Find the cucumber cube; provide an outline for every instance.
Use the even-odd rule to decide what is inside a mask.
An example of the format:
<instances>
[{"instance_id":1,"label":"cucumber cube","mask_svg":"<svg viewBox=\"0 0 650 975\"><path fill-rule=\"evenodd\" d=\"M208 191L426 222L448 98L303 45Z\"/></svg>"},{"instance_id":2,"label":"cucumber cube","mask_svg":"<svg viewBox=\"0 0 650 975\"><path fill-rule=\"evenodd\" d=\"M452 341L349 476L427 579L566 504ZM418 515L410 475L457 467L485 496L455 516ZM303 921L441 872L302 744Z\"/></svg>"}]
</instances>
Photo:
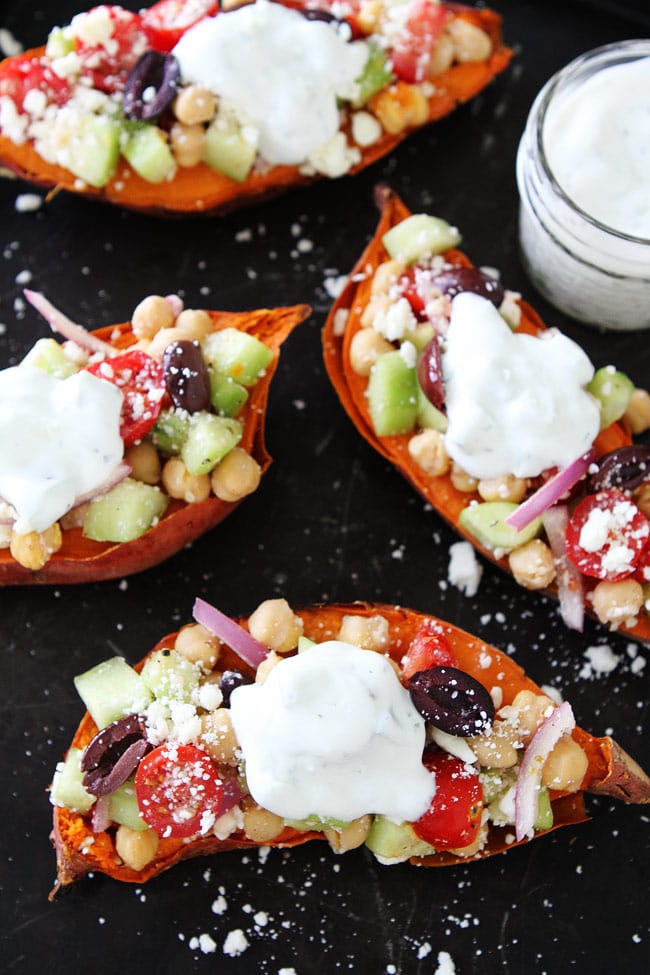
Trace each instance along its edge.
<instances>
[{"instance_id":1,"label":"cucumber cube","mask_svg":"<svg viewBox=\"0 0 650 975\"><path fill-rule=\"evenodd\" d=\"M254 163L257 153L257 142L247 138L240 127L234 120L230 120L217 116L206 130L203 154L203 158L207 165L240 183L245 181Z\"/></svg>"},{"instance_id":2,"label":"cucumber cube","mask_svg":"<svg viewBox=\"0 0 650 975\"><path fill-rule=\"evenodd\" d=\"M163 649L152 654L145 663L140 675L142 680L157 700L190 702L194 690L198 687L199 679L199 670L192 662L175 651L170 649Z\"/></svg>"},{"instance_id":3,"label":"cucumber cube","mask_svg":"<svg viewBox=\"0 0 650 975\"><path fill-rule=\"evenodd\" d=\"M121 657L114 657L103 662L74 678L75 686L94 722L101 729L115 721L131 714L142 713L153 699L153 695L146 686L137 672Z\"/></svg>"},{"instance_id":4,"label":"cucumber cube","mask_svg":"<svg viewBox=\"0 0 650 975\"><path fill-rule=\"evenodd\" d=\"M410 432L415 426L418 410L418 382L415 368L408 365L399 351L391 351L379 355L371 370L367 390L369 409L375 432L379 436L399 435Z\"/></svg>"},{"instance_id":5,"label":"cucumber cube","mask_svg":"<svg viewBox=\"0 0 650 975\"><path fill-rule=\"evenodd\" d=\"M634 389L634 384L626 375L618 371L612 366L607 366L597 370L586 388L600 403L601 409L601 430L605 428L622 417L626 410Z\"/></svg>"},{"instance_id":6,"label":"cucumber cube","mask_svg":"<svg viewBox=\"0 0 650 975\"><path fill-rule=\"evenodd\" d=\"M126 826L133 830L142 831L148 828L141 815L135 789L134 781L132 777L109 796L108 809L109 818L115 823Z\"/></svg>"},{"instance_id":7,"label":"cucumber cube","mask_svg":"<svg viewBox=\"0 0 650 975\"><path fill-rule=\"evenodd\" d=\"M406 860L412 856L424 856L435 852L434 848L416 835L411 825L407 823L397 824L381 815L376 815L370 828L365 844L381 862L398 862Z\"/></svg>"},{"instance_id":8,"label":"cucumber cube","mask_svg":"<svg viewBox=\"0 0 650 975\"><path fill-rule=\"evenodd\" d=\"M156 184L172 178L176 170L176 163L164 133L157 126L149 124L138 127L128 131L123 137L121 147L122 153L136 173L148 182Z\"/></svg>"},{"instance_id":9,"label":"cucumber cube","mask_svg":"<svg viewBox=\"0 0 650 975\"><path fill-rule=\"evenodd\" d=\"M215 371L231 378L246 387L254 386L270 364L273 358L273 351L252 335L234 328L227 328L211 333L202 341L203 354L209 366Z\"/></svg>"},{"instance_id":10,"label":"cucumber cube","mask_svg":"<svg viewBox=\"0 0 650 975\"><path fill-rule=\"evenodd\" d=\"M162 452L167 455L178 455L185 440L189 429L190 415L187 411L179 410L169 410L161 412L151 432L151 438L154 445Z\"/></svg>"},{"instance_id":11,"label":"cucumber cube","mask_svg":"<svg viewBox=\"0 0 650 975\"><path fill-rule=\"evenodd\" d=\"M471 504L462 510L459 517L459 523L487 549L507 552L524 544L538 535L541 529L541 518L536 518L520 531L505 523L505 519L517 509L518 505L512 502L483 502Z\"/></svg>"},{"instance_id":12,"label":"cucumber cube","mask_svg":"<svg viewBox=\"0 0 650 975\"><path fill-rule=\"evenodd\" d=\"M243 429L241 423L234 419L203 412L198 412L192 416L186 440L181 448L181 457L189 473L195 475L209 473L241 439Z\"/></svg>"},{"instance_id":13,"label":"cucumber cube","mask_svg":"<svg viewBox=\"0 0 650 975\"><path fill-rule=\"evenodd\" d=\"M120 125L115 119L99 115L81 115L75 121L75 128L71 135L69 153L66 166L75 175L94 188L100 188L107 184L114 174L118 163L120 148Z\"/></svg>"},{"instance_id":14,"label":"cucumber cube","mask_svg":"<svg viewBox=\"0 0 650 975\"><path fill-rule=\"evenodd\" d=\"M67 357L61 345L54 338L40 338L28 352L22 361L21 365L26 365L38 368L60 379L65 379L79 371L78 366Z\"/></svg>"},{"instance_id":15,"label":"cucumber cube","mask_svg":"<svg viewBox=\"0 0 650 975\"><path fill-rule=\"evenodd\" d=\"M84 518L83 533L86 537L103 542L128 542L141 536L161 517L167 506L169 499L159 488L130 478L126 478L104 495L90 502Z\"/></svg>"},{"instance_id":16,"label":"cucumber cube","mask_svg":"<svg viewBox=\"0 0 650 975\"><path fill-rule=\"evenodd\" d=\"M535 830L547 830L552 828L553 824L554 816L551 804L549 792L547 788L541 787L538 793L538 806L537 815L534 824Z\"/></svg>"},{"instance_id":17,"label":"cucumber cube","mask_svg":"<svg viewBox=\"0 0 650 975\"><path fill-rule=\"evenodd\" d=\"M95 797L86 790L82 783L83 775L80 764L83 750L78 748L71 748L64 761L57 764L50 792L50 802L55 806L65 808L77 813L84 814L90 810L95 802Z\"/></svg>"},{"instance_id":18,"label":"cucumber cube","mask_svg":"<svg viewBox=\"0 0 650 975\"><path fill-rule=\"evenodd\" d=\"M213 369L209 369L209 373L211 393L211 403L216 413L222 416L233 417L237 415L243 407L249 396L247 389L242 384L235 381L232 377L221 374Z\"/></svg>"},{"instance_id":19,"label":"cucumber cube","mask_svg":"<svg viewBox=\"0 0 650 975\"><path fill-rule=\"evenodd\" d=\"M353 104L357 107L361 107L375 94L387 86L394 77L386 53L376 42L371 41L368 43L369 53L368 58L360 76L356 80L358 87L358 94Z\"/></svg>"},{"instance_id":20,"label":"cucumber cube","mask_svg":"<svg viewBox=\"0 0 650 975\"><path fill-rule=\"evenodd\" d=\"M448 424L448 418L443 412L437 409L425 395L421 388L418 385L418 400L417 425L424 429L433 429L442 433L446 432Z\"/></svg>"},{"instance_id":21,"label":"cucumber cube","mask_svg":"<svg viewBox=\"0 0 650 975\"><path fill-rule=\"evenodd\" d=\"M414 214L397 224L384 234L382 241L390 257L411 264L419 260L445 251L458 245L461 239L458 230L442 219L424 214Z\"/></svg>"},{"instance_id":22,"label":"cucumber cube","mask_svg":"<svg viewBox=\"0 0 650 975\"><path fill-rule=\"evenodd\" d=\"M47 39L46 50L46 56L50 59L54 60L64 57L74 51L75 42L73 37L65 32L61 27L54 27L50 32Z\"/></svg>"}]
</instances>

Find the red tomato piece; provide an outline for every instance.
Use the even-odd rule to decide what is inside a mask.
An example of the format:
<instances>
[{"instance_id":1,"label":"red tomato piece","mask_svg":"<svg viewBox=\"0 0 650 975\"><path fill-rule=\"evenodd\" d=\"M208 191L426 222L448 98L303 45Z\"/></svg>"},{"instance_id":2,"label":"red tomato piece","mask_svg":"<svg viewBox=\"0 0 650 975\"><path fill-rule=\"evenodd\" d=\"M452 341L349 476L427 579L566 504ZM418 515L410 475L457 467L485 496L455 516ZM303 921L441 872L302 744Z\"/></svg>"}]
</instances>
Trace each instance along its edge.
<instances>
[{"instance_id":1,"label":"red tomato piece","mask_svg":"<svg viewBox=\"0 0 650 975\"><path fill-rule=\"evenodd\" d=\"M205 17L215 15L219 9L218 0L162 0L141 12L142 26L152 48L157 51L164 53L170 52L186 31Z\"/></svg>"},{"instance_id":2,"label":"red tomato piece","mask_svg":"<svg viewBox=\"0 0 650 975\"><path fill-rule=\"evenodd\" d=\"M403 30L397 37L391 53L391 60L394 72L400 78L410 83L421 83L429 77L429 67L432 53L445 25L448 14L445 7L429 0L415 0Z\"/></svg>"},{"instance_id":3,"label":"red tomato piece","mask_svg":"<svg viewBox=\"0 0 650 975\"><path fill-rule=\"evenodd\" d=\"M398 283L398 287L401 294L409 303L414 313L418 318L422 318L426 317L424 313L425 309L425 300L418 287L416 279L416 267L409 267L400 278Z\"/></svg>"},{"instance_id":4,"label":"red tomato piece","mask_svg":"<svg viewBox=\"0 0 650 975\"><path fill-rule=\"evenodd\" d=\"M440 631L439 624L431 620L423 623L411 642L407 651L401 662L403 678L405 682L416 673L437 666L458 666L458 661L448 641Z\"/></svg>"},{"instance_id":5,"label":"red tomato piece","mask_svg":"<svg viewBox=\"0 0 650 975\"><path fill-rule=\"evenodd\" d=\"M640 557L635 566L634 578L643 585L644 584L650 583L650 540L643 550Z\"/></svg>"},{"instance_id":6,"label":"red tomato piece","mask_svg":"<svg viewBox=\"0 0 650 975\"><path fill-rule=\"evenodd\" d=\"M477 772L454 756L443 752L425 753L424 764L435 776L436 790L429 808L412 826L418 837L439 850L452 849L461 849L468 846L476 839L481 823L483 804L483 791Z\"/></svg>"},{"instance_id":7,"label":"red tomato piece","mask_svg":"<svg viewBox=\"0 0 650 975\"><path fill-rule=\"evenodd\" d=\"M88 371L97 376L116 385L122 392L124 397L121 416L120 433L126 445L130 445L142 439L153 426L161 410L165 389L163 370L160 363L140 350L132 350L109 359L106 359L87 367Z\"/></svg>"},{"instance_id":8,"label":"red tomato piece","mask_svg":"<svg viewBox=\"0 0 650 975\"><path fill-rule=\"evenodd\" d=\"M568 523L566 533L566 545L568 558L583 574L600 579L614 581L632 575L650 536L650 524L647 518L625 494L617 490L604 490L583 499L576 507Z\"/></svg>"},{"instance_id":9,"label":"red tomato piece","mask_svg":"<svg viewBox=\"0 0 650 975\"><path fill-rule=\"evenodd\" d=\"M149 42L143 30L140 15L120 7L112 5L101 5L78 17L95 18L104 25L101 40L95 40L96 31L89 31L87 36L75 36L75 50L80 58L82 75L90 79L94 87L109 93L123 89L129 73L143 53L149 49Z\"/></svg>"},{"instance_id":10,"label":"red tomato piece","mask_svg":"<svg viewBox=\"0 0 650 975\"><path fill-rule=\"evenodd\" d=\"M143 758L138 767L135 778L136 795L141 814L146 823L163 836L181 838L195 835L201 831L202 819L206 815L210 818L202 824L208 826L220 815L223 799L223 786L216 769L208 755L201 749L191 744L172 744L168 743L156 748Z\"/></svg>"},{"instance_id":11,"label":"red tomato piece","mask_svg":"<svg viewBox=\"0 0 650 975\"><path fill-rule=\"evenodd\" d=\"M42 63L40 59L26 56L19 56L7 60L0 68L0 96L7 96L11 98L18 108L22 111L25 98L31 90L38 90L43 92L47 98L48 103L54 103L60 106L64 105L70 98L71 92L70 86L66 80L60 77L48 66Z\"/></svg>"}]
</instances>

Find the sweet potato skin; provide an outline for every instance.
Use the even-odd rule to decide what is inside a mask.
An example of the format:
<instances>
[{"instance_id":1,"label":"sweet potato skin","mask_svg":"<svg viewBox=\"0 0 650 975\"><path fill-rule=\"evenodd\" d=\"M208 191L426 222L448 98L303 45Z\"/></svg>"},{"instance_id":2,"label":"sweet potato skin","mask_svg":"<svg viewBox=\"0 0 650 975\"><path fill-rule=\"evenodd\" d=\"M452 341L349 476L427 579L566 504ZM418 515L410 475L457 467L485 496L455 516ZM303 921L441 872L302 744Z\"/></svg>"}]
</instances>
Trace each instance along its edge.
<instances>
[{"instance_id":1,"label":"sweet potato skin","mask_svg":"<svg viewBox=\"0 0 650 975\"><path fill-rule=\"evenodd\" d=\"M419 494L423 496L455 531L469 541L485 557L510 574L507 557L497 558L492 551L484 547L459 524L460 513L477 495L460 492L453 486L449 475L432 477L414 462L408 451L408 435L379 437L375 434L367 405L366 388L368 380L357 375L350 366L350 345L355 334L361 327L361 315L369 300L372 277L378 265L389 258L381 242L384 233L410 215L411 211L388 187L381 185L376 188L376 199L381 215L374 236L353 268L343 290L332 306L322 333L323 354L327 373L346 412L366 441L385 458L394 465ZM627 424L621 421L613 424L600 432L594 443L597 457L633 442ZM547 327L535 310L527 302L521 301L521 322L517 330L534 336ZM620 627L623 631L641 640L650 641L650 618L642 615L633 627ZM451 262L467 266L472 263L463 252L453 249L445 254ZM343 333L338 328L338 315L349 311ZM554 585L542 592L557 598L557 589Z\"/></svg>"},{"instance_id":2,"label":"sweet potato skin","mask_svg":"<svg viewBox=\"0 0 650 975\"><path fill-rule=\"evenodd\" d=\"M225 502L212 495L204 501L191 504L172 499L159 523L139 538L127 543L101 543L85 538L80 529L65 530L62 546L39 571L29 570L14 560L8 549L0 549L0 585L59 584L91 582L122 577L142 571L165 560L215 526L242 502ZM240 445L256 459L264 473L272 462L264 440L264 420L271 380L277 368L280 346L296 326L309 316L311 309L306 304L283 308L254 310L249 312L210 312L215 331L231 326L254 335L273 350L274 356L265 374L254 387L241 415L245 427ZM129 323L98 329L94 334L120 349L126 349L136 341Z\"/></svg>"},{"instance_id":3,"label":"sweet potato skin","mask_svg":"<svg viewBox=\"0 0 650 975\"><path fill-rule=\"evenodd\" d=\"M273 197L289 189L312 183L324 177L304 175L298 166L275 166L267 170L255 171L241 184L203 164L189 168L179 168L173 180L162 184L149 183L136 174L123 158L112 180L100 190L83 184L70 172L41 158L29 142L18 146L0 133L0 163L19 177L39 186L54 190L64 190L156 216L186 216L190 214L220 214ZM501 35L501 16L488 9L477 10L457 4L448 4L455 14L481 27L493 39L494 49L488 60L454 65L435 81L435 89L429 100L429 115L426 124L438 120L451 112L459 105L472 99L497 75L505 70L512 57L512 52L503 42ZM348 172L352 175L366 168L395 149L415 129L409 128L396 135L384 134L378 142L361 150L361 160ZM41 56L46 48L40 47L25 53L36 57Z\"/></svg>"},{"instance_id":4,"label":"sweet potato skin","mask_svg":"<svg viewBox=\"0 0 650 975\"><path fill-rule=\"evenodd\" d=\"M66 809L54 807L52 838L56 850L58 879L50 899L88 872L97 871L126 882L142 883L184 859L256 846L239 831L222 841L210 836L193 840L162 839L155 859L141 871L135 871L120 862L109 833L93 834L87 819ZM650 779L611 738L596 738L578 727L573 734L588 756L589 765L579 793L571 794L551 793L554 812L554 829L587 820L583 792L611 795L629 802L650 803ZM398 664L421 624L430 615L402 607L361 602L352 604L317 605L297 611L304 623L304 635L319 642L335 638L345 615L382 616L389 622L390 644L386 651ZM448 622L438 621L458 660L460 668L472 674L488 688L498 685L502 691L504 704L511 703L517 693L526 689L539 694L541 690L509 656ZM412 862L426 866L450 865L494 855L516 845L511 828L492 828L486 847L476 856L465 858L446 852L422 858L413 858ZM325 837L319 832L301 833L287 827L279 837L264 845L289 847ZM86 712L70 746L84 748L98 729ZM246 669L241 660L226 646L220 658L220 666ZM176 634L169 634L152 651L173 646Z\"/></svg>"}]
</instances>

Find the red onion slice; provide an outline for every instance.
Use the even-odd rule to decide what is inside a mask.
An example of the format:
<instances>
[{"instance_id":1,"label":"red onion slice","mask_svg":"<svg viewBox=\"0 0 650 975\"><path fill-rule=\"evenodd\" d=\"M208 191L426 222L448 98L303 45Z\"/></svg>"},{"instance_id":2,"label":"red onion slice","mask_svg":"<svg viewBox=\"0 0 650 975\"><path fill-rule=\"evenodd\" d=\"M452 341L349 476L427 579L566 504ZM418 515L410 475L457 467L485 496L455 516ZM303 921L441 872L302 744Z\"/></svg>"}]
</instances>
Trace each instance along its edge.
<instances>
[{"instance_id":1,"label":"red onion slice","mask_svg":"<svg viewBox=\"0 0 650 975\"><path fill-rule=\"evenodd\" d=\"M548 480L510 515L505 519L505 523L520 531L551 507L584 476L595 457L594 450L590 450Z\"/></svg>"},{"instance_id":2,"label":"red onion slice","mask_svg":"<svg viewBox=\"0 0 650 975\"><path fill-rule=\"evenodd\" d=\"M125 462L118 464L109 477L99 485L91 490L75 498L74 507L75 508L105 494L122 481L130 474L132 469L130 465Z\"/></svg>"},{"instance_id":3,"label":"red onion slice","mask_svg":"<svg viewBox=\"0 0 650 975\"><path fill-rule=\"evenodd\" d=\"M107 357L115 356L117 350L107 343L94 336L80 325L73 322L57 309L40 293L25 288L24 294L29 302L45 319L53 331L57 332L80 347L92 352L98 352Z\"/></svg>"},{"instance_id":4,"label":"red onion slice","mask_svg":"<svg viewBox=\"0 0 650 975\"><path fill-rule=\"evenodd\" d=\"M542 722L525 750L518 773L515 794L515 819L516 841L521 841L533 835L538 806L538 795L541 783L543 767L551 752L562 736L570 732L575 726L575 719L569 702L563 702Z\"/></svg>"},{"instance_id":5,"label":"red onion slice","mask_svg":"<svg viewBox=\"0 0 650 975\"><path fill-rule=\"evenodd\" d=\"M175 319L182 312L184 307L182 298L178 295L174 294L165 295L165 300L170 307Z\"/></svg>"},{"instance_id":6,"label":"red onion slice","mask_svg":"<svg viewBox=\"0 0 650 975\"><path fill-rule=\"evenodd\" d=\"M269 650L233 620L202 599L196 598L193 610L193 618L233 649L244 662L255 668L268 656Z\"/></svg>"},{"instance_id":7,"label":"red onion slice","mask_svg":"<svg viewBox=\"0 0 650 975\"><path fill-rule=\"evenodd\" d=\"M109 807L110 797L107 795L98 798L93 808L91 819L91 826L93 833L101 833L106 831L111 824L109 812Z\"/></svg>"},{"instance_id":8,"label":"red onion slice","mask_svg":"<svg viewBox=\"0 0 650 975\"><path fill-rule=\"evenodd\" d=\"M585 603L582 579L578 570L568 558L566 552L566 530L569 518L569 511L567 505L556 505L542 514L542 523L555 560L560 613L565 625L572 629L582 632L584 624Z\"/></svg>"}]
</instances>

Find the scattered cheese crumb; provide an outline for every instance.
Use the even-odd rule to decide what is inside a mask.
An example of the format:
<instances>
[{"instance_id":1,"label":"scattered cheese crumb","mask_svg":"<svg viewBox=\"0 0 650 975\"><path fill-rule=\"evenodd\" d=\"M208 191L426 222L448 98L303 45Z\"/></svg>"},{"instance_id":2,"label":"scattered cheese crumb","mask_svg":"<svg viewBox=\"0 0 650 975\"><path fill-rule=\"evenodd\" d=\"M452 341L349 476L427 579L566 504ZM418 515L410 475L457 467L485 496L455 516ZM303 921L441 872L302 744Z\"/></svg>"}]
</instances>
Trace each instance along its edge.
<instances>
[{"instance_id":1,"label":"scattered cheese crumb","mask_svg":"<svg viewBox=\"0 0 650 975\"><path fill-rule=\"evenodd\" d=\"M24 193L17 196L14 205L17 212L25 213L28 212L33 212L39 209L43 203L43 199L40 195L32 193Z\"/></svg>"},{"instance_id":2,"label":"scattered cheese crumb","mask_svg":"<svg viewBox=\"0 0 650 975\"><path fill-rule=\"evenodd\" d=\"M456 971L456 968L452 958L448 952L444 951L440 951L438 954L437 959L438 964L434 975L455 975Z\"/></svg>"},{"instance_id":3,"label":"scattered cheese crumb","mask_svg":"<svg viewBox=\"0 0 650 975\"><path fill-rule=\"evenodd\" d=\"M611 673L617 666L619 662L619 656L615 654L610 646L606 644L605 645L589 647L583 654L587 661L582 667L580 673L580 677L587 679Z\"/></svg>"},{"instance_id":4,"label":"scattered cheese crumb","mask_svg":"<svg viewBox=\"0 0 650 975\"><path fill-rule=\"evenodd\" d=\"M214 953L216 950L216 944L212 937L207 933L203 933L197 937L192 937L189 942L190 949L195 950L199 949L204 954Z\"/></svg>"},{"instance_id":5,"label":"scattered cheese crumb","mask_svg":"<svg viewBox=\"0 0 650 975\"><path fill-rule=\"evenodd\" d=\"M460 541L451 545L449 550L450 556L448 571L448 579L450 583L463 591L467 597L471 598L477 593L483 569L477 559L472 545L466 541Z\"/></svg>"},{"instance_id":6,"label":"scattered cheese crumb","mask_svg":"<svg viewBox=\"0 0 650 975\"><path fill-rule=\"evenodd\" d=\"M223 952L231 957L235 957L240 955L249 948L249 943L244 933L241 929L234 929L227 934L223 947Z\"/></svg>"}]
</instances>

